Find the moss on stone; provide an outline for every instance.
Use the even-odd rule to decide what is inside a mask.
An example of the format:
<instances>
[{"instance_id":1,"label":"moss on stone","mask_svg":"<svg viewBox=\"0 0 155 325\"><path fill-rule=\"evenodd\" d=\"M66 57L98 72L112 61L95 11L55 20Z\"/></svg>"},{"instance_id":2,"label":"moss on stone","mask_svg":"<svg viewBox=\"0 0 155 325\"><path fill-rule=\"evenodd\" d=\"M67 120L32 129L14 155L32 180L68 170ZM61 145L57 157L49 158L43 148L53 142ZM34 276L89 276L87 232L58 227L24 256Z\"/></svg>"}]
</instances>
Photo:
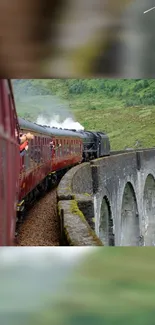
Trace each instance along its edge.
<instances>
[{"instance_id":1,"label":"moss on stone","mask_svg":"<svg viewBox=\"0 0 155 325\"><path fill-rule=\"evenodd\" d=\"M103 246L103 245L100 240L96 235L94 231L91 228L87 222L85 218L85 217L81 211L78 207L78 205L76 201L77 200L72 200L71 202L70 200L71 206L71 213L72 213L79 216L82 221L87 225L88 233L92 238L93 236L93 239L97 245L102 246Z\"/></svg>"},{"instance_id":2,"label":"moss on stone","mask_svg":"<svg viewBox=\"0 0 155 325\"><path fill-rule=\"evenodd\" d=\"M57 209L59 217L61 216L61 206L60 202L58 202L57 207Z\"/></svg>"},{"instance_id":3,"label":"moss on stone","mask_svg":"<svg viewBox=\"0 0 155 325\"><path fill-rule=\"evenodd\" d=\"M76 215L81 219L81 223L82 221L87 227L87 233L92 239L92 244L94 240L94 246L103 246L103 245L100 240L95 233L91 228L87 222L85 217L81 210L79 209L78 204L76 199L76 195L73 195L74 199L73 200L69 200L69 209L71 214ZM69 246L78 246L81 244L78 242L74 241L74 239L71 239L69 232L69 229L66 228L68 228L65 224L63 231L64 231L64 235ZM59 218L61 215L61 211L62 207L61 205L61 201L59 201L57 205L58 212ZM90 194L86 193L84 193L84 195L88 196L92 196ZM63 190L66 190L70 188L65 187L67 188L63 188Z\"/></svg>"},{"instance_id":4,"label":"moss on stone","mask_svg":"<svg viewBox=\"0 0 155 325\"><path fill-rule=\"evenodd\" d=\"M78 207L77 201L76 200L72 200L71 202L70 200L71 208L71 213L74 214L78 215L80 217L82 221L86 222L85 218L83 214L79 208Z\"/></svg>"},{"instance_id":5,"label":"moss on stone","mask_svg":"<svg viewBox=\"0 0 155 325\"><path fill-rule=\"evenodd\" d=\"M71 191L71 187L69 185L68 187L60 188L62 191Z\"/></svg>"},{"instance_id":6,"label":"moss on stone","mask_svg":"<svg viewBox=\"0 0 155 325\"><path fill-rule=\"evenodd\" d=\"M89 196L92 196L88 193L85 193L83 195L91 197Z\"/></svg>"}]
</instances>

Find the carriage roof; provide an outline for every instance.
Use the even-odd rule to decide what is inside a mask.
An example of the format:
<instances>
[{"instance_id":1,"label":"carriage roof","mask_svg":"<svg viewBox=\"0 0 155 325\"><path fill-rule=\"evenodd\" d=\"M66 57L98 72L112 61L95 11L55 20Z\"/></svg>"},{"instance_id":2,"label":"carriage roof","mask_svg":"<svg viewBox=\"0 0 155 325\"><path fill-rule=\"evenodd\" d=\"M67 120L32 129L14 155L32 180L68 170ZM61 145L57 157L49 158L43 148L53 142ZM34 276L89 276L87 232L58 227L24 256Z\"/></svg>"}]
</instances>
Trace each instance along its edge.
<instances>
[{"instance_id":1,"label":"carriage roof","mask_svg":"<svg viewBox=\"0 0 155 325\"><path fill-rule=\"evenodd\" d=\"M76 137L83 138L82 134L75 130L71 130L58 128L45 126L45 125L43 126L36 123L33 123L22 118L18 118L20 127L29 131L34 132L42 133L46 135L62 136L71 137L78 138Z\"/></svg>"}]
</instances>

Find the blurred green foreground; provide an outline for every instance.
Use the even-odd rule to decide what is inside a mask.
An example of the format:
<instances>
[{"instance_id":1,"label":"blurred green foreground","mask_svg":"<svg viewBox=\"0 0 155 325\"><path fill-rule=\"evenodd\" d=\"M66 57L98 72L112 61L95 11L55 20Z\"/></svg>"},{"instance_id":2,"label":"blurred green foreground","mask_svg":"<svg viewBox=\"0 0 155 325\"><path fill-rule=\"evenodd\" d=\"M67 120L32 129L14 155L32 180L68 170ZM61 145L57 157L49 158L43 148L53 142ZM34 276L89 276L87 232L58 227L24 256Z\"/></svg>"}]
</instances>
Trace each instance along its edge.
<instances>
[{"instance_id":1,"label":"blurred green foreground","mask_svg":"<svg viewBox=\"0 0 155 325\"><path fill-rule=\"evenodd\" d=\"M33 311L29 311L21 313L11 313L12 322L6 324L14 324L18 325L18 321L20 320L19 324L48 325L98 325L102 324L111 325L142 325L146 324L150 325L155 324L155 257L154 248L113 248L97 248L91 249L73 263L73 261L64 262L64 270L62 264L57 271L55 267L54 274L52 268L46 272L46 276L42 278L43 285L47 286L47 277L53 278L53 283L60 281L57 290L53 289L49 282L45 292L40 293L42 296L42 302L40 306ZM27 277L27 282L31 283L29 289L22 293L25 300L25 293L29 300L32 296L32 286L35 289L41 285L37 272L35 276L36 282L36 287ZM0 324L3 324L1 316L0 312ZM66 256L67 252L70 248L66 248ZM32 299L38 299L38 295ZM17 299L16 293L14 299ZM65 275L63 274L65 269Z\"/></svg>"}]
</instances>

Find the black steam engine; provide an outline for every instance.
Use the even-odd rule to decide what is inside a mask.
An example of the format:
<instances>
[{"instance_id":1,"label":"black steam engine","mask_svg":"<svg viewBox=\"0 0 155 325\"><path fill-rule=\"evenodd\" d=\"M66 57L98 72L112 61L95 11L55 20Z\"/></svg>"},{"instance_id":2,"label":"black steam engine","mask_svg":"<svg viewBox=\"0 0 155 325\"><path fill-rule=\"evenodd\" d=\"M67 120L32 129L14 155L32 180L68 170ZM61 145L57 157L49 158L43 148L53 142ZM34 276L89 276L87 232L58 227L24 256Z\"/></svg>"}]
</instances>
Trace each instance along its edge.
<instances>
[{"instance_id":1,"label":"black steam engine","mask_svg":"<svg viewBox=\"0 0 155 325\"><path fill-rule=\"evenodd\" d=\"M92 159L94 159L105 156L109 156L110 154L110 142L108 137L105 133L101 132L82 131L75 131L78 133L82 136L83 144L83 159L84 161L88 161Z\"/></svg>"}]
</instances>

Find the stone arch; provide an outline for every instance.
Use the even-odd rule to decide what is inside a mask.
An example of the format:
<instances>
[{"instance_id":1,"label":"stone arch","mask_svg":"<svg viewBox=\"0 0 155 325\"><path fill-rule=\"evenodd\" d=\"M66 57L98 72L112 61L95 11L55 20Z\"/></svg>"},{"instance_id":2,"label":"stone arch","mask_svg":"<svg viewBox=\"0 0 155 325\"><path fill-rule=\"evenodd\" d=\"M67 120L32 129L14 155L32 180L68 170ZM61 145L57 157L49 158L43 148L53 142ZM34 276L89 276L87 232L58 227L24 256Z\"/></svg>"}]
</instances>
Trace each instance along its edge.
<instances>
[{"instance_id":1,"label":"stone arch","mask_svg":"<svg viewBox=\"0 0 155 325\"><path fill-rule=\"evenodd\" d=\"M148 175L145 182L143 198L144 215L145 221L145 225L144 242L145 246L155 246L155 180L152 174L148 174Z\"/></svg>"},{"instance_id":2,"label":"stone arch","mask_svg":"<svg viewBox=\"0 0 155 325\"><path fill-rule=\"evenodd\" d=\"M128 181L125 186L122 200L121 217L121 246L139 246L140 244L140 236L139 217L137 203L136 197L132 184Z\"/></svg>"},{"instance_id":3,"label":"stone arch","mask_svg":"<svg viewBox=\"0 0 155 325\"><path fill-rule=\"evenodd\" d=\"M114 240L113 225L113 221L110 206L107 196L104 196L102 202L100 211L100 215L99 232L99 237L105 246L114 246Z\"/></svg>"}]
</instances>

